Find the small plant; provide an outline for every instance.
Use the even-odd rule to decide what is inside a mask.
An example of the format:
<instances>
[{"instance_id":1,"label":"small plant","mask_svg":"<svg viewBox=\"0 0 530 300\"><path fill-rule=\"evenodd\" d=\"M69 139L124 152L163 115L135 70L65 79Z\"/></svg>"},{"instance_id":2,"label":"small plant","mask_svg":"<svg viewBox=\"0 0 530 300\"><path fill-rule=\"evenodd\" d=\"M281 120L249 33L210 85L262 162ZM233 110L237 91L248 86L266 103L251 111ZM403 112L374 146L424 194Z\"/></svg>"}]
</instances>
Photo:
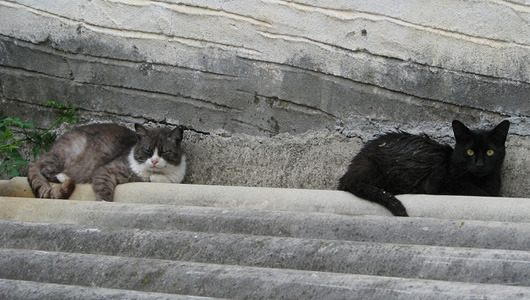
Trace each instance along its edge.
<instances>
[{"instance_id":1,"label":"small plant","mask_svg":"<svg viewBox=\"0 0 530 300\"><path fill-rule=\"evenodd\" d=\"M49 101L44 105L60 110L60 117L48 128L41 132L35 128L33 124L29 122L23 122L20 118L8 117L0 120L0 157L4 158L0 166L0 175L7 175L14 178L20 174L20 167L29 165L29 163L21 154L19 150L25 147L31 147L34 160L43 150L47 152L53 144L57 134L49 132L61 122L76 123L78 118L75 114L76 109L70 105L59 104L53 101ZM15 137L15 133L19 134L20 138ZM18 130L13 131L16 127Z\"/></svg>"}]
</instances>

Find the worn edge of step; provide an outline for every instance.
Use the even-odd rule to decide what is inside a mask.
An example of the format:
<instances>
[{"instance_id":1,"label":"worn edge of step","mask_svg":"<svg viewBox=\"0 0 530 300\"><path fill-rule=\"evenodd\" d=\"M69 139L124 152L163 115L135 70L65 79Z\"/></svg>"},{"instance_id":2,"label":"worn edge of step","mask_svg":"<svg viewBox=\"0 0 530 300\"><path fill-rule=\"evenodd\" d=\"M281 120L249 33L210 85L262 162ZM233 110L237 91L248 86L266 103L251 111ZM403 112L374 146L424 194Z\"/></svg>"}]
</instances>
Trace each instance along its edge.
<instances>
[{"instance_id":1,"label":"worn edge of step","mask_svg":"<svg viewBox=\"0 0 530 300\"><path fill-rule=\"evenodd\" d=\"M145 229L198 231L196 232L215 232L307 238L324 238L328 239L385 242L460 247L471 247L522 250L530 249L530 223L469 220L451 220L431 218L399 218L379 216L351 216L327 213L315 213L253 209L198 207L151 204L109 203L87 201L22 198L0 198L0 220L42 223L55 223L121 227Z\"/></svg>"},{"instance_id":2,"label":"worn edge of step","mask_svg":"<svg viewBox=\"0 0 530 300\"><path fill-rule=\"evenodd\" d=\"M72 299L97 300L104 299L116 300L120 299L152 300L196 300L219 299L215 298L183 295L159 293L153 292L146 292L131 290L113 289L75 285L67 285L51 283L19 280L0 279L0 298L14 300L41 300Z\"/></svg>"},{"instance_id":3,"label":"worn edge of step","mask_svg":"<svg viewBox=\"0 0 530 300\"><path fill-rule=\"evenodd\" d=\"M83 226L79 225L42 224L0 221L0 244L2 248L47 251L58 251L68 253L84 253L101 255L146 258L203 263L236 265L254 267L264 267L313 271L436 280L530 286L530 252L513 250L448 247L334 240L328 239L309 239L218 233L203 233L180 231L157 231Z\"/></svg>"},{"instance_id":4,"label":"worn edge of step","mask_svg":"<svg viewBox=\"0 0 530 300\"><path fill-rule=\"evenodd\" d=\"M4 268L0 269L0 275L6 279L27 280L62 284L85 285L89 284L100 287L182 294L208 297L245 298L321 298L325 297L332 298L394 297L410 299L411 295L423 298L454 299L487 297L491 299L521 298L530 297L530 289L526 287L518 287L506 285L454 282L412 279L293 270L196 263L139 258L134 258L24 250L0 249L0 261Z\"/></svg>"},{"instance_id":5,"label":"worn edge of step","mask_svg":"<svg viewBox=\"0 0 530 300\"><path fill-rule=\"evenodd\" d=\"M379 205L356 197L347 192L339 191L251 187L150 183L141 182L117 185L113 202L185 205L214 207L241 208L255 208L271 210L337 213L351 215L378 215L391 216L390 212ZM398 197L404 204L408 211L410 216L452 219L465 219L522 222L530 222L530 198L479 197L459 196L421 195L399 195ZM20 196L33 197L26 178L20 177L6 181L0 182L0 195L14 197L19 190ZM94 196L90 185L84 184L77 187L71 199L84 200L93 200Z\"/></svg>"}]
</instances>

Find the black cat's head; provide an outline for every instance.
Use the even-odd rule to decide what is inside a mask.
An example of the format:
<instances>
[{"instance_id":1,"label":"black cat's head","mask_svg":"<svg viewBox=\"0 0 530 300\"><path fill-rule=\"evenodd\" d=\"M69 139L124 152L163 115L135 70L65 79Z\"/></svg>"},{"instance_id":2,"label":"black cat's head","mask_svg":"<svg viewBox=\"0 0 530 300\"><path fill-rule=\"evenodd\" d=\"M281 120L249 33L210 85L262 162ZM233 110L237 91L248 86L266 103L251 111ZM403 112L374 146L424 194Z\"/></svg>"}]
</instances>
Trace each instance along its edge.
<instances>
[{"instance_id":1,"label":"black cat's head","mask_svg":"<svg viewBox=\"0 0 530 300\"><path fill-rule=\"evenodd\" d=\"M183 152L181 146L183 132L182 128L178 127L174 129L166 128L155 128L147 129L139 124L135 124L135 129L138 135L138 142L134 149L134 158L138 163L143 164L148 168L153 170L162 169L169 163L177 167L181 162Z\"/></svg>"},{"instance_id":2,"label":"black cat's head","mask_svg":"<svg viewBox=\"0 0 530 300\"><path fill-rule=\"evenodd\" d=\"M461 171L466 171L478 177L482 177L499 171L503 162L505 155L505 143L510 123L508 120L504 120L491 130L471 130L465 126L462 122L455 120L452 123L456 144L453 152L452 159L453 165Z\"/></svg>"}]
</instances>

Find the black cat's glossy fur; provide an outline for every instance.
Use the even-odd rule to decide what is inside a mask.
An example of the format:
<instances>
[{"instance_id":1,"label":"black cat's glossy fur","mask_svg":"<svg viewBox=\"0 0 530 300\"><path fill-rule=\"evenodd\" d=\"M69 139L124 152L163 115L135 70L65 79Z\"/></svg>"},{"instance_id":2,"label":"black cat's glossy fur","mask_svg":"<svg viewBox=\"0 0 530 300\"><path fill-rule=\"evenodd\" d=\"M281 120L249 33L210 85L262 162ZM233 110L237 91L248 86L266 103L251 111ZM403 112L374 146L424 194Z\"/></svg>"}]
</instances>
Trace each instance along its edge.
<instances>
[{"instance_id":1,"label":"black cat's glossy fur","mask_svg":"<svg viewBox=\"0 0 530 300\"><path fill-rule=\"evenodd\" d=\"M381 204L397 216L409 216L403 204L393 195L400 194L450 194L457 195L498 196L501 188L501 176L500 171L505 155L505 142L509 127L509 121L505 120L491 130L471 130L459 121L455 120L452 124L456 142L454 149L447 145L440 144L425 135L414 135L402 132L386 134L368 142L353 159L347 172L339 181L339 189L347 191L359 197Z\"/></svg>"}]
</instances>

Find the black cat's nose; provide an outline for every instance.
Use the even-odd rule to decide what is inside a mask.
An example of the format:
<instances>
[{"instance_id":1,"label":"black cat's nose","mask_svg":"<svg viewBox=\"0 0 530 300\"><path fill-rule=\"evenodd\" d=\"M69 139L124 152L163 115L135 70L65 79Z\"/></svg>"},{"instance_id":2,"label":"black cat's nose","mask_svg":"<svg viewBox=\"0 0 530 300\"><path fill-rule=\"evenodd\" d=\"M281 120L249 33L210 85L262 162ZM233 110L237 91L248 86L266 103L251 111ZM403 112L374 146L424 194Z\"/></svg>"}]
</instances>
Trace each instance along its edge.
<instances>
[{"instance_id":1,"label":"black cat's nose","mask_svg":"<svg viewBox=\"0 0 530 300\"><path fill-rule=\"evenodd\" d=\"M476 161L475 166L481 168L485 166L484 164L484 160L482 158L478 158Z\"/></svg>"}]
</instances>

